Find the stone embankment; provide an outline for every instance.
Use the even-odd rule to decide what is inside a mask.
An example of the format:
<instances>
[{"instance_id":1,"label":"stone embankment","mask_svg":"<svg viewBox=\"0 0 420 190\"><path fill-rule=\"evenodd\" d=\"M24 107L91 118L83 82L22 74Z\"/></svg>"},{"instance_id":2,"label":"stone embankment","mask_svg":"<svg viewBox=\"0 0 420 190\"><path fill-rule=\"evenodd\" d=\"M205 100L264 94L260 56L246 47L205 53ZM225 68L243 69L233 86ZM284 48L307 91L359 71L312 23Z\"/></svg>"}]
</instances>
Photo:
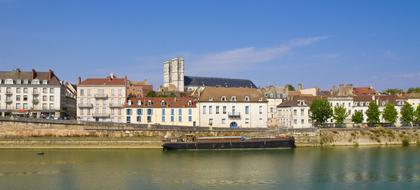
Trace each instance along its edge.
<instances>
[{"instance_id":1,"label":"stone embankment","mask_svg":"<svg viewBox=\"0 0 420 190\"><path fill-rule=\"evenodd\" d=\"M230 129L195 127L148 125L111 124L91 123L44 121L10 120L0 119L0 148L35 148L39 147L60 148L160 148L162 137L176 137L188 134L194 134L198 136L231 136L262 137L284 135L294 135L297 147L316 146L351 146L374 145L397 145L420 144L420 128L360 128L354 129L340 128L293 130L241 129Z\"/></svg>"}]
</instances>

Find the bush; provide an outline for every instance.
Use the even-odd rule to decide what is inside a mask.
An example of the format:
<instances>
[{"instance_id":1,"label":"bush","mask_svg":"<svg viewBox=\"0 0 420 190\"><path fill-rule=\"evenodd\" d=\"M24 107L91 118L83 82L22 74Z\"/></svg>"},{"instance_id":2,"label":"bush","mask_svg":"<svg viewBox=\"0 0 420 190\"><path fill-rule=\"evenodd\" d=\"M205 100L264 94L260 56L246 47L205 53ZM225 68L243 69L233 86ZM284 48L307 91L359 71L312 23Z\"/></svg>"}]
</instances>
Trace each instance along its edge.
<instances>
[{"instance_id":1,"label":"bush","mask_svg":"<svg viewBox=\"0 0 420 190\"><path fill-rule=\"evenodd\" d=\"M407 139L403 139L402 142L403 147L404 146L408 146L409 144L409 140Z\"/></svg>"}]
</instances>

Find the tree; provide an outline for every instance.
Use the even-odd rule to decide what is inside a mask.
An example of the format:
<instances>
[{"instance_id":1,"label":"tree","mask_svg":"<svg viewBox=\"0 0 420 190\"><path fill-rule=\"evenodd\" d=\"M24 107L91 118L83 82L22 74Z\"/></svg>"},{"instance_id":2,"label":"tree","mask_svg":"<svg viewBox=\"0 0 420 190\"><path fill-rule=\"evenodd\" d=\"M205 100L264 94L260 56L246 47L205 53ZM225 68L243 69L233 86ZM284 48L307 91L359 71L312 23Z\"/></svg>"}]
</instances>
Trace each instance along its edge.
<instances>
[{"instance_id":1,"label":"tree","mask_svg":"<svg viewBox=\"0 0 420 190\"><path fill-rule=\"evenodd\" d=\"M378 106L375 102L374 103L373 101L369 103L368 110L366 112L367 118L367 122L372 125L373 124L381 123L380 122L380 118L379 120L380 112Z\"/></svg>"},{"instance_id":2,"label":"tree","mask_svg":"<svg viewBox=\"0 0 420 190\"><path fill-rule=\"evenodd\" d=\"M405 103L401 109L400 113L401 115L401 120L403 125L410 125L411 123L414 119L414 109L411 105L410 103L406 102Z\"/></svg>"},{"instance_id":3,"label":"tree","mask_svg":"<svg viewBox=\"0 0 420 190\"><path fill-rule=\"evenodd\" d=\"M311 114L310 117L313 121L316 126L319 126L325 124L328 119L332 117L333 113L331 106L327 100L323 99L315 99L314 101L313 99L311 106L310 105L310 110Z\"/></svg>"},{"instance_id":4,"label":"tree","mask_svg":"<svg viewBox=\"0 0 420 190\"><path fill-rule=\"evenodd\" d=\"M394 105L395 104L389 103L387 103L383 112L382 115L385 121L387 121L389 123L394 124L396 121L398 117L398 113Z\"/></svg>"},{"instance_id":5,"label":"tree","mask_svg":"<svg viewBox=\"0 0 420 190\"><path fill-rule=\"evenodd\" d=\"M156 97L157 95L155 91L151 91L147 93L146 97Z\"/></svg>"},{"instance_id":6,"label":"tree","mask_svg":"<svg viewBox=\"0 0 420 190\"><path fill-rule=\"evenodd\" d=\"M337 125L338 124L343 124L344 121L348 116L349 115L346 110L345 107L340 105L341 106L335 106L334 109L333 117Z\"/></svg>"},{"instance_id":7,"label":"tree","mask_svg":"<svg viewBox=\"0 0 420 190\"><path fill-rule=\"evenodd\" d=\"M356 124L358 124L362 123L364 119L363 112L361 111L356 111L352 116L352 122Z\"/></svg>"},{"instance_id":8,"label":"tree","mask_svg":"<svg viewBox=\"0 0 420 190\"><path fill-rule=\"evenodd\" d=\"M417 88L409 88L407 91L407 93L420 93L420 87L415 87Z\"/></svg>"},{"instance_id":9,"label":"tree","mask_svg":"<svg viewBox=\"0 0 420 190\"><path fill-rule=\"evenodd\" d=\"M295 87L293 85L289 84L286 85L286 86L289 92L290 91L295 91Z\"/></svg>"},{"instance_id":10,"label":"tree","mask_svg":"<svg viewBox=\"0 0 420 190\"><path fill-rule=\"evenodd\" d=\"M404 91L402 89L398 89L395 88L391 89L387 89L383 92L390 95L395 95L400 94Z\"/></svg>"},{"instance_id":11,"label":"tree","mask_svg":"<svg viewBox=\"0 0 420 190\"><path fill-rule=\"evenodd\" d=\"M414 114L414 119L416 123L420 123L420 105L418 105Z\"/></svg>"}]
</instances>

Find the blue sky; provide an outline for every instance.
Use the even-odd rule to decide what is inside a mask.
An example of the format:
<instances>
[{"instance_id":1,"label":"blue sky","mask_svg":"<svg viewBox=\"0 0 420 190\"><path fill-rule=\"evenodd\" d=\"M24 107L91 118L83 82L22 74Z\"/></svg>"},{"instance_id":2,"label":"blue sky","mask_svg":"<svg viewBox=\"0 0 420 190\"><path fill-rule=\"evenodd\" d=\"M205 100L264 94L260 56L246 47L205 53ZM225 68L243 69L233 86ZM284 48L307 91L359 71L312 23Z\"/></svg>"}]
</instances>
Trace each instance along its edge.
<instances>
[{"instance_id":1,"label":"blue sky","mask_svg":"<svg viewBox=\"0 0 420 190\"><path fill-rule=\"evenodd\" d=\"M193 0L175 1L149 1L69 0L0 0L0 70L9 70L19 68L27 70L33 68L40 70L53 69L61 79L75 82L78 75L83 78L104 76L112 72L119 76L127 75L131 79L141 80L147 79L156 87L162 83L162 61L177 56L185 56L186 75L197 76L210 76L251 79L259 86L275 84L281 85L303 83L305 87L320 87L326 89L341 83L352 83L357 86L372 85L379 89L395 87L406 88L420 85L420 1L355 0L351 1L267 1L219 1Z\"/></svg>"}]
</instances>

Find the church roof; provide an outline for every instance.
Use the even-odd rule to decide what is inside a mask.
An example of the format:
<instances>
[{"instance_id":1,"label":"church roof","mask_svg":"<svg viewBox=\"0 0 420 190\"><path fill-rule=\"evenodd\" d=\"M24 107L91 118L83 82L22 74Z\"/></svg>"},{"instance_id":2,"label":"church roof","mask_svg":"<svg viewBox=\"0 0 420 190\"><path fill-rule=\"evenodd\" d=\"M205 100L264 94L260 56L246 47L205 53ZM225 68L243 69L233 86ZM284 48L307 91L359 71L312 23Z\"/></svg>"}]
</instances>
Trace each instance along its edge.
<instances>
[{"instance_id":1,"label":"church roof","mask_svg":"<svg viewBox=\"0 0 420 190\"><path fill-rule=\"evenodd\" d=\"M257 88L255 84L250 80L244 79L235 79L225 78L205 77L184 76L184 86L200 86L221 87L230 87L228 88L235 87L240 87Z\"/></svg>"}]
</instances>

